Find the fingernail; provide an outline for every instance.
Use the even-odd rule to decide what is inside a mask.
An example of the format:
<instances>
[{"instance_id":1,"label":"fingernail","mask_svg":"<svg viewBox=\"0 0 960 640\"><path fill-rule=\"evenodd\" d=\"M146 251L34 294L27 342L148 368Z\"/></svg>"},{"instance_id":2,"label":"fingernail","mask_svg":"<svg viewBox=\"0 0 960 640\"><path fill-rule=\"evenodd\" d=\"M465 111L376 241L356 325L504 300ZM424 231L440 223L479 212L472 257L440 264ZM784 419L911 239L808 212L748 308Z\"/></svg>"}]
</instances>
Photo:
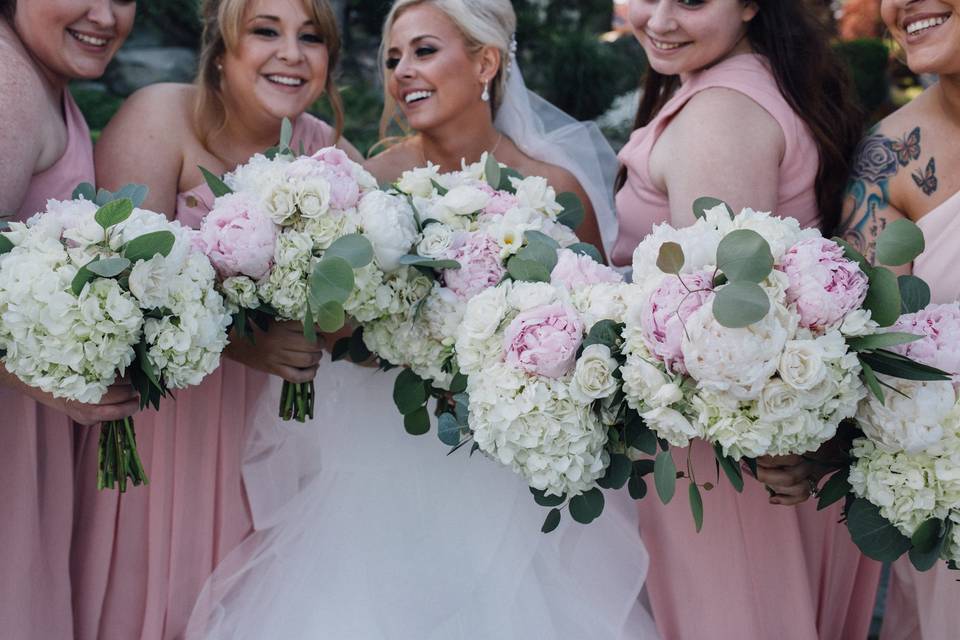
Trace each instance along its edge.
<instances>
[{"instance_id":1,"label":"fingernail","mask_svg":"<svg viewBox=\"0 0 960 640\"><path fill-rule=\"evenodd\" d=\"M777 505L781 504L781 501L778 499L772 498L774 499L770 499L770 503L773 504Z\"/></svg>"}]
</instances>

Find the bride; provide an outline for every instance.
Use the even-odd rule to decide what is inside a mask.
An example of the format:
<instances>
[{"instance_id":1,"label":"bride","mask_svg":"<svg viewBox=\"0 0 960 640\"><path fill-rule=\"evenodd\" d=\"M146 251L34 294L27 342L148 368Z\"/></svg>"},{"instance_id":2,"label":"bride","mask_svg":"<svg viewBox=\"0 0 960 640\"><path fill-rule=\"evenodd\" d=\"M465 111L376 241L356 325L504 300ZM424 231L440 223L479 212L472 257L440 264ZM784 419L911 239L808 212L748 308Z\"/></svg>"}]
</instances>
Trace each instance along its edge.
<instances>
[{"instance_id":1,"label":"bride","mask_svg":"<svg viewBox=\"0 0 960 640\"><path fill-rule=\"evenodd\" d=\"M586 528L569 520L550 535L539 533L546 510L536 505L524 481L505 467L463 449L450 456L439 439L406 435L391 397L394 375L340 362L321 364L315 424L307 432L269 418L278 399L267 396L246 457L244 475L257 531L220 565L208 582L191 618L186 638L317 638L339 640L655 639L654 624L639 599L649 561L639 536L635 504L624 492L608 493L605 514ZM390 182L406 170L431 162L446 170L460 169L461 158L473 163L486 151L525 174L546 176L559 191L576 191L596 214L578 231L586 241L613 240L612 181L617 160L598 132L576 122L527 90L510 50L516 21L510 0L397 0L386 19L382 52L386 91L385 126L398 108L408 126L416 132L367 163L380 182Z\"/></svg>"}]
</instances>

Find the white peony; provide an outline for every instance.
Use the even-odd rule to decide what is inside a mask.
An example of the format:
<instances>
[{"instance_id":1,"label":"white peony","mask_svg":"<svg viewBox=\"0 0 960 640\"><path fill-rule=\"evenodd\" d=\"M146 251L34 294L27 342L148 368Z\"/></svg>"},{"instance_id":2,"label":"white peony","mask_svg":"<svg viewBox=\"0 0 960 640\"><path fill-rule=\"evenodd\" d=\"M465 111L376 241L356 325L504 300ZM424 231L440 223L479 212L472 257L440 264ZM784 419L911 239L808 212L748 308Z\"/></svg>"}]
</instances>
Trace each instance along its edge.
<instances>
[{"instance_id":1,"label":"white peony","mask_svg":"<svg viewBox=\"0 0 960 640\"><path fill-rule=\"evenodd\" d=\"M885 390L883 405L872 393L862 402L857 417L865 434L884 450L893 453L900 451L917 453L939 443L944 436L943 424L947 415L953 410L958 398L951 381L910 381L878 374L879 379L894 388Z\"/></svg>"},{"instance_id":2,"label":"white peony","mask_svg":"<svg viewBox=\"0 0 960 640\"><path fill-rule=\"evenodd\" d=\"M129 290L140 302L144 309L153 309L163 307L168 304L169 294L170 275L165 258L160 255L155 255L151 259L138 262L134 265L129 276Z\"/></svg>"},{"instance_id":3,"label":"white peony","mask_svg":"<svg viewBox=\"0 0 960 640\"><path fill-rule=\"evenodd\" d=\"M521 179L512 176L511 183L516 191L515 195L521 207L527 207L542 211L553 217L559 214L564 209L556 202L556 193L554 189L545 178L537 176L531 176Z\"/></svg>"},{"instance_id":4,"label":"white peony","mask_svg":"<svg viewBox=\"0 0 960 640\"><path fill-rule=\"evenodd\" d=\"M640 414L647 426L655 432L657 436L665 440L673 446L683 447L688 445L690 440L702 435L690 420L677 410L666 407L659 407Z\"/></svg>"},{"instance_id":5,"label":"white peony","mask_svg":"<svg viewBox=\"0 0 960 640\"><path fill-rule=\"evenodd\" d=\"M359 204L358 209L364 236L372 243L377 264L382 270L389 273L400 267L400 257L409 254L418 234L413 211L405 199L379 191L372 191L363 196Z\"/></svg>"},{"instance_id":6,"label":"white peony","mask_svg":"<svg viewBox=\"0 0 960 640\"><path fill-rule=\"evenodd\" d=\"M406 171L401 175L396 186L403 193L423 198L428 198L434 193L434 186L433 182L438 179L439 170L438 166L428 162L427 167L421 167Z\"/></svg>"},{"instance_id":7,"label":"white peony","mask_svg":"<svg viewBox=\"0 0 960 640\"><path fill-rule=\"evenodd\" d=\"M461 216L475 214L482 210L486 205L490 198L487 193L476 187L468 185L461 185L451 189L439 199L438 206L452 214Z\"/></svg>"}]
</instances>

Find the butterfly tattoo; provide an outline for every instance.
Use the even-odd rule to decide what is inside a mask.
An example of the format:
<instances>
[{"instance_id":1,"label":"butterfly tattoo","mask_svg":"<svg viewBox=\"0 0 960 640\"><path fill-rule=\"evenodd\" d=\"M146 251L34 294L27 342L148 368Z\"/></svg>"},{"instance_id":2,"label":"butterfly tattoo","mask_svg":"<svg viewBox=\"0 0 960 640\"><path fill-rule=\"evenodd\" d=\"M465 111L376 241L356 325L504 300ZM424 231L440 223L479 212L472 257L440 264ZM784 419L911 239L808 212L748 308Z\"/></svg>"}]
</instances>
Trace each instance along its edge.
<instances>
[{"instance_id":1,"label":"butterfly tattoo","mask_svg":"<svg viewBox=\"0 0 960 640\"><path fill-rule=\"evenodd\" d=\"M910 175L916 185L922 190L925 195L930 196L938 189L938 180L935 174L936 168L935 159L931 157L925 169L919 169Z\"/></svg>"},{"instance_id":2,"label":"butterfly tattoo","mask_svg":"<svg viewBox=\"0 0 960 640\"><path fill-rule=\"evenodd\" d=\"M900 166L906 166L912 160L918 159L920 155L920 148L921 134L920 127L916 127L900 140L891 140L890 145L891 149L896 155Z\"/></svg>"}]
</instances>

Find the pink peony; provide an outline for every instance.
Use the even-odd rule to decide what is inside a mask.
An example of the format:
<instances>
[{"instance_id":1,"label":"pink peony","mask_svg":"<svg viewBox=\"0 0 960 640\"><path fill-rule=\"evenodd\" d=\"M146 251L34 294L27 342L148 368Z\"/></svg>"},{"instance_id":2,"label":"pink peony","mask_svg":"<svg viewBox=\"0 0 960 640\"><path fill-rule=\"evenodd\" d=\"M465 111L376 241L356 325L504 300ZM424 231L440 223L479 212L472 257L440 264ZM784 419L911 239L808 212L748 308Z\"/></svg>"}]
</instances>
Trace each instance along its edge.
<instances>
[{"instance_id":1,"label":"pink peony","mask_svg":"<svg viewBox=\"0 0 960 640\"><path fill-rule=\"evenodd\" d=\"M711 273L706 271L693 273L666 277L652 293L642 311L641 320L641 329L643 341L652 354L662 360L670 371L677 373L687 373L682 350L686 319L710 299L713 287Z\"/></svg>"},{"instance_id":2,"label":"pink peony","mask_svg":"<svg viewBox=\"0 0 960 640\"><path fill-rule=\"evenodd\" d=\"M568 249L563 249L558 252L558 261L551 273L551 283L564 286L568 291L584 286L602 283L619 283L623 281L622 276L615 270L605 265L598 263L589 256L580 254Z\"/></svg>"},{"instance_id":3,"label":"pink peony","mask_svg":"<svg viewBox=\"0 0 960 640\"><path fill-rule=\"evenodd\" d=\"M800 317L800 325L814 330L830 328L838 324L850 312L860 307L866 296L868 288L868 278L856 263L845 258L841 246L830 240L818 237L800 241L785 253L779 267L789 278L789 285L786 291L787 303L795 305Z\"/></svg>"},{"instance_id":4,"label":"pink peony","mask_svg":"<svg viewBox=\"0 0 960 640\"><path fill-rule=\"evenodd\" d=\"M908 344L896 346L893 350L905 356L927 365L935 367L952 374L955 383L960 382L960 303L932 304L918 312L901 316L891 330L925 336L921 339Z\"/></svg>"},{"instance_id":5,"label":"pink peony","mask_svg":"<svg viewBox=\"0 0 960 640\"><path fill-rule=\"evenodd\" d=\"M320 178L330 182L331 206L334 210L344 210L356 206L360 196L360 188L353 174L353 163L343 151L334 147L329 147L320 150L312 156L298 158L289 165L286 172L287 177L293 179L303 179Z\"/></svg>"},{"instance_id":6,"label":"pink peony","mask_svg":"<svg viewBox=\"0 0 960 640\"><path fill-rule=\"evenodd\" d=\"M460 298L466 300L482 291L499 283L503 278L505 271L500 255L500 246L491 236L481 233L463 233L456 238L448 253L448 258L460 262L460 269L447 269L442 272L444 284Z\"/></svg>"},{"instance_id":7,"label":"pink peony","mask_svg":"<svg viewBox=\"0 0 960 640\"><path fill-rule=\"evenodd\" d=\"M506 192L496 191L492 196L485 206L484 213L491 215L502 215L519 205L516 196Z\"/></svg>"},{"instance_id":8,"label":"pink peony","mask_svg":"<svg viewBox=\"0 0 960 640\"><path fill-rule=\"evenodd\" d=\"M571 371L575 365L577 351L581 343L584 326L575 310L563 303L556 303L524 311L517 315L505 330L504 339L505 360L509 364L529 373L552 378L559 378Z\"/></svg>"},{"instance_id":9,"label":"pink peony","mask_svg":"<svg viewBox=\"0 0 960 640\"><path fill-rule=\"evenodd\" d=\"M233 193L217 198L214 208L203 220L194 242L208 257L222 278L243 275L258 279L266 275L272 264L277 235L276 226L263 210L257 200L243 193Z\"/></svg>"}]
</instances>

